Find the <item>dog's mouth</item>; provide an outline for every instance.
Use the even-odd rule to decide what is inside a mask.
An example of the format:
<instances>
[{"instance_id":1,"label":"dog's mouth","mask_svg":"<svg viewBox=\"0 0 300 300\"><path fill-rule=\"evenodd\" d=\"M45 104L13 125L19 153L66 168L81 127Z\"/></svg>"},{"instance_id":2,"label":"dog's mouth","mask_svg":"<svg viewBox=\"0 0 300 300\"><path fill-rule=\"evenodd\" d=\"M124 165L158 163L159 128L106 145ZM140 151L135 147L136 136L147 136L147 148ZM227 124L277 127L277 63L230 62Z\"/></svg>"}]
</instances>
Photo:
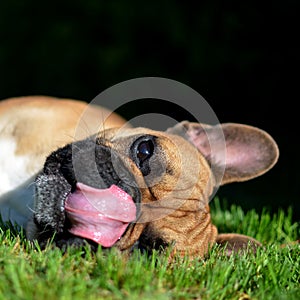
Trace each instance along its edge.
<instances>
[{"instance_id":1,"label":"dog's mouth","mask_svg":"<svg viewBox=\"0 0 300 300\"><path fill-rule=\"evenodd\" d=\"M127 229L140 218L141 211L141 190L131 169L126 163L126 159L118 152L92 138L67 145L54 152L47 158L43 170L36 179L36 186L34 222L38 230L37 238L41 241L45 240L54 233L58 234L55 239L59 242L78 237L108 248L113 246L126 235ZM139 141L136 157L128 157L133 160L127 164L135 164L146 172L149 168L146 159L152 155L150 142L147 140Z\"/></svg>"},{"instance_id":2,"label":"dog's mouth","mask_svg":"<svg viewBox=\"0 0 300 300\"><path fill-rule=\"evenodd\" d=\"M131 196L123 190L114 184L110 188L102 189L94 188L79 182L77 182L75 191L69 194L65 202L65 210L67 217L71 224L69 231L73 235L82 237L91 240L104 247L111 247L121 238L130 223L136 219L136 206Z\"/></svg>"}]
</instances>

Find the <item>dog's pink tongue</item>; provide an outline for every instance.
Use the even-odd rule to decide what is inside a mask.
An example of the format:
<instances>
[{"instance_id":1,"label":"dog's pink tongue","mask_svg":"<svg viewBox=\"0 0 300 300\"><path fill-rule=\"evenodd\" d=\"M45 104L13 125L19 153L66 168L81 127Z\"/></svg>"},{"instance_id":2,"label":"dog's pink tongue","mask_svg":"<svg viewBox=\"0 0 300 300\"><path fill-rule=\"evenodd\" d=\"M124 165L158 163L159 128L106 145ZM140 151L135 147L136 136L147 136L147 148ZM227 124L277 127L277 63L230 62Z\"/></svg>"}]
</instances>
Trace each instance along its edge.
<instances>
[{"instance_id":1,"label":"dog's pink tongue","mask_svg":"<svg viewBox=\"0 0 300 300\"><path fill-rule=\"evenodd\" d=\"M93 188L82 183L77 183L75 192L70 194L66 200L65 206L66 214L72 225L72 226L69 230L72 234L90 239L105 247L111 247L124 233L129 223L135 220L136 216L136 207L130 195L118 187L114 185L107 189L99 189Z\"/></svg>"}]
</instances>

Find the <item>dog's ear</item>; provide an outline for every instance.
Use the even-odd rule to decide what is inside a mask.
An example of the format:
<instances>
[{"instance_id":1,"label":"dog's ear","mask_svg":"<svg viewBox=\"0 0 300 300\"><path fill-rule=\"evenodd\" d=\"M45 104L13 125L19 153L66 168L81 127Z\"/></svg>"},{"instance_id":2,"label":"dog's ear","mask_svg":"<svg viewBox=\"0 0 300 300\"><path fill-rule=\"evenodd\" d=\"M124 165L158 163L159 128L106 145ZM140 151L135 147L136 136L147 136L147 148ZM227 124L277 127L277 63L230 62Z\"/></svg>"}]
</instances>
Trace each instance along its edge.
<instances>
[{"instance_id":1,"label":"dog's ear","mask_svg":"<svg viewBox=\"0 0 300 300\"><path fill-rule=\"evenodd\" d=\"M225 250L225 255L229 256L234 253L236 253L248 251L256 252L257 248L262 246L262 244L258 241L251 237L245 235L239 234L219 234L216 239L216 243L223 249Z\"/></svg>"},{"instance_id":2,"label":"dog's ear","mask_svg":"<svg viewBox=\"0 0 300 300\"><path fill-rule=\"evenodd\" d=\"M279 153L277 145L271 136L263 130L251 126L240 124L228 123L212 126L204 124L194 123L184 121L167 130L168 133L176 134L182 136L194 145L206 158L210 164L218 182L222 184L239 181L244 181L261 175L273 167L277 160Z\"/></svg>"}]
</instances>

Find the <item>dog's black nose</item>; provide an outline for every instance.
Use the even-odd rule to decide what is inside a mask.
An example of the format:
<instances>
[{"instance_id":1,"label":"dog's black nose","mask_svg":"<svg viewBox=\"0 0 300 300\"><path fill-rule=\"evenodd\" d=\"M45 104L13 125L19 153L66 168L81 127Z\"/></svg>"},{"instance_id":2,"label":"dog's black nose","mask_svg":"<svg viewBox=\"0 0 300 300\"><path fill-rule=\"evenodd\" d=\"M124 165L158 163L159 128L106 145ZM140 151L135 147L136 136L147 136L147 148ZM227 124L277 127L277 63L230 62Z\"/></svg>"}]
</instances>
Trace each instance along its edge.
<instances>
[{"instance_id":1,"label":"dog's black nose","mask_svg":"<svg viewBox=\"0 0 300 300\"><path fill-rule=\"evenodd\" d=\"M76 142L59 149L51 154L47 159L44 168L44 173L47 175L59 173L65 178L72 187L72 189L75 189L76 183L80 182L96 188L106 188L115 183L118 179L114 174L111 162L111 151L105 146L96 144L95 140L91 138L85 140Z\"/></svg>"}]
</instances>

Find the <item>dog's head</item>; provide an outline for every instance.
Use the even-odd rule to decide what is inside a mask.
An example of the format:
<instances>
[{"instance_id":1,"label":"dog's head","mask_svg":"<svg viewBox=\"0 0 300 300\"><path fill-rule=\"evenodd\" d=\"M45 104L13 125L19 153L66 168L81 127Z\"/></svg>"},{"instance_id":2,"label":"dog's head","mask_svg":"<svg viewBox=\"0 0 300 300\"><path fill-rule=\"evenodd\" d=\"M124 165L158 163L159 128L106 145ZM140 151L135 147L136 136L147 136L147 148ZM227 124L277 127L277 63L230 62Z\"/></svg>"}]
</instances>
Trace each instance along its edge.
<instances>
[{"instance_id":1,"label":"dog's head","mask_svg":"<svg viewBox=\"0 0 300 300\"><path fill-rule=\"evenodd\" d=\"M105 247L118 246L121 250L128 249L139 241L144 245L152 247L156 244L165 245L175 242L175 247L180 251L190 248L192 252L206 253L209 245L215 242L217 231L210 221L208 202L218 185L236 181L247 180L262 174L273 166L278 156L278 149L272 138L266 132L250 126L235 124L225 124L220 127L184 122L164 132L155 131L143 128L110 129L81 141L74 142L52 153L47 159L43 170L36 179L36 193L34 219L34 225L28 229L28 238L35 238L44 243L56 233L55 239L58 245L65 243L78 243L82 238Z\"/></svg>"}]
</instances>

